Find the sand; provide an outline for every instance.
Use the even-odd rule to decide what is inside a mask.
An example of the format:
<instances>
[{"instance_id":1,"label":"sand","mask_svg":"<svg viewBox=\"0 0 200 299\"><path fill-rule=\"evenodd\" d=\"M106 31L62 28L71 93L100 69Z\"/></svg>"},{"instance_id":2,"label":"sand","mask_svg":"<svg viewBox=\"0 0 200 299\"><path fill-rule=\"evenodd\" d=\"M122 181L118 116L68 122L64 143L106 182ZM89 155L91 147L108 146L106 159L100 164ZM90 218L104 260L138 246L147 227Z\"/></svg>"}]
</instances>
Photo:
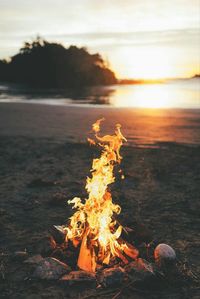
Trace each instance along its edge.
<instances>
[{"instance_id":1,"label":"sand","mask_svg":"<svg viewBox=\"0 0 200 299\"><path fill-rule=\"evenodd\" d=\"M200 110L192 110L179 109L175 110L165 109L144 109L122 108L110 108L78 107L54 106L39 104L11 103L0 103L0 127L1 135L10 136L21 136L41 138L52 138L55 140L81 142L85 142L86 138L90 133L91 124L100 118L104 117L106 121L104 122L103 127L104 131L109 133L113 131L113 127L116 123L120 123L123 131L130 145L147 145L158 142L174 142L190 144L200 144Z\"/></svg>"},{"instance_id":2,"label":"sand","mask_svg":"<svg viewBox=\"0 0 200 299\"><path fill-rule=\"evenodd\" d=\"M22 261L11 258L14 252L25 249L30 253L35 254L40 252L40 246L54 224L60 225L66 222L72 211L66 202L75 196L84 196L85 179L91 167L91 162L97 153L95 149L87 145L84 140L90 131L90 124L102 115L109 121L104 124L105 131L112 132L112 125L116 122L122 123L125 134L132 138L129 142L131 146L125 146L122 150L123 159L122 166L126 179L121 182L118 178L112 188L114 201L122 206L120 220L123 224L132 225L136 220L148 227L157 243L164 242L171 245L176 251L179 261L196 276L200 274L199 249L199 212L200 208L199 195L200 164L199 159L199 112L191 111L164 111L160 114L155 112L147 117L147 111L140 112L126 109L119 110L115 109L79 108L12 103L0 105L0 193L1 233L0 248L2 260L0 273L1 279L0 293L2 298L83 298L86 291L64 287L56 282L45 282L29 280L21 269ZM197 286L192 282L188 285L170 286L160 292L153 291L144 294L128 290L121 298L197 298L199 294ZM94 298L106 298L102 295Z\"/></svg>"}]
</instances>

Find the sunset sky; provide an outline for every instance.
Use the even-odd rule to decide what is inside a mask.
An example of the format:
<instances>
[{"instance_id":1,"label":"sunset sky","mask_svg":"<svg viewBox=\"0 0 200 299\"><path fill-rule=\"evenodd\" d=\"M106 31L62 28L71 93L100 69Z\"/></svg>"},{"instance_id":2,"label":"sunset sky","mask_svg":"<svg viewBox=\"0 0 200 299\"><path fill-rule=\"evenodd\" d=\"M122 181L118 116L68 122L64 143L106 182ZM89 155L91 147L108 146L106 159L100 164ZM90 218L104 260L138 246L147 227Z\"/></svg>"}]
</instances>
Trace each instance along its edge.
<instances>
[{"instance_id":1,"label":"sunset sky","mask_svg":"<svg viewBox=\"0 0 200 299\"><path fill-rule=\"evenodd\" d=\"M79 46L86 46L90 52L98 52L109 62L111 67L119 78L152 78L175 77L188 77L200 72L200 0L73 0L43 0L39 1L27 0L0 0L0 59L14 55L22 45L25 40L30 40L38 34L50 41L57 41L66 46L73 44Z\"/></svg>"}]
</instances>

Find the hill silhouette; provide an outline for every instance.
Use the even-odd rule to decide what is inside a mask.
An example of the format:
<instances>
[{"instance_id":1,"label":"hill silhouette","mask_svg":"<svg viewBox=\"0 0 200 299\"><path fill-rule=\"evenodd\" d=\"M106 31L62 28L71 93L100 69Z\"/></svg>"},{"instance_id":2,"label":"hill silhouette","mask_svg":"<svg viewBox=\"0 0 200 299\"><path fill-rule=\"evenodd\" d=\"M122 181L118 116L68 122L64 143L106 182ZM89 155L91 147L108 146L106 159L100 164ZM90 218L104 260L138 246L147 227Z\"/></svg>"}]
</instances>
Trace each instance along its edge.
<instances>
[{"instance_id":1,"label":"hill silhouette","mask_svg":"<svg viewBox=\"0 0 200 299\"><path fill-rule=\"evenodd\" d=\"M58 88L97 85L106 85L113 84L117 82L115 75L106 65L100 54L90 54L86 48L79 48L73 45L66 49L63 45L56 43L51 43L38 37L31 43L25 42L23 47L20 49L19 53L10 58L10 61L0 60L0 80L3 81L26 84L37 87L49 87Z\"/></svg>"}]
</instances>

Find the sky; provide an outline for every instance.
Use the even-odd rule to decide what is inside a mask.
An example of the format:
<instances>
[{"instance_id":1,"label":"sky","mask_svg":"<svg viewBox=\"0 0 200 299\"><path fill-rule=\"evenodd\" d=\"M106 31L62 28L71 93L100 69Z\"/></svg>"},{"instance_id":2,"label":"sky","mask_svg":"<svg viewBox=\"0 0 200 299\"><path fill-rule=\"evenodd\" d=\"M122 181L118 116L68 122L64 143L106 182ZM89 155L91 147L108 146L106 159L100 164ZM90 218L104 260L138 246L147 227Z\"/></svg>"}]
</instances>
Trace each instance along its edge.
<instances>
[{"instance_id":1,"label":"sky","mask_svg":"<svg viewBox=\"0 0 200 299\"><path fill-rule=\"evenodd\" d=\"M87 47L91 53L99 52L115 72L118 78L147 78L188 77L200 72L200 0L73 0L43 0L39 1L29 0L0 0L0 59L7 58L17 53L23 42L32 40L38 34L49 41L59 42L65 46L74 45Z\"/></svg>"}]
</instances>

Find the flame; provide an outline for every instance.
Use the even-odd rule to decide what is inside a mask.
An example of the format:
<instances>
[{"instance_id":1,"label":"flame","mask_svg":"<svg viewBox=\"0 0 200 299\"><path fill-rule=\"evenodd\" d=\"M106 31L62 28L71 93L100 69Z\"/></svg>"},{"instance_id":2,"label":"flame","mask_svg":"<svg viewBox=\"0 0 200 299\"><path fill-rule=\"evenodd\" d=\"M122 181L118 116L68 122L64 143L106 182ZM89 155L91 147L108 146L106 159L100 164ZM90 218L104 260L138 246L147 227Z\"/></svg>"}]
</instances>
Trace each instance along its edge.
<instances>
[{"instance_id":1,"label":"flame","mask_svg":"<svg viewBox=\"0 0 200 299\"><path fill-rule=\"evenodd\" d=\"M121 209L119 205L113 203L111 194L107 187L115 181L114 172L114 166L121 161L120 149L124 141L126 141L120 130L121 126L117 123L115 133L116 134L112 135L99 136L101 122L105 119L99 119L92 126L98 144L102 149L101 157L93 159L91 173L91 177L87 177L86 184L86 189L89 197L83 201L80 198L76 197L68 201L68 204L73 204L72 208L77 210L70 219L69 225L65 228L66 232L66 241L71 240L76 247L80 242L81 244L78 261L78 265L81 269L94 272L96 270L97 264L102 263L109 264L111 257L120 257L124 262L128 262L123 252L132 257L137 255L136 250L130 247L119 239L122 231L122 226L117 224L114 216L120 213ZM89 139L90 144L96 144L95 140Z\"/></svg>"}]
</instances>

